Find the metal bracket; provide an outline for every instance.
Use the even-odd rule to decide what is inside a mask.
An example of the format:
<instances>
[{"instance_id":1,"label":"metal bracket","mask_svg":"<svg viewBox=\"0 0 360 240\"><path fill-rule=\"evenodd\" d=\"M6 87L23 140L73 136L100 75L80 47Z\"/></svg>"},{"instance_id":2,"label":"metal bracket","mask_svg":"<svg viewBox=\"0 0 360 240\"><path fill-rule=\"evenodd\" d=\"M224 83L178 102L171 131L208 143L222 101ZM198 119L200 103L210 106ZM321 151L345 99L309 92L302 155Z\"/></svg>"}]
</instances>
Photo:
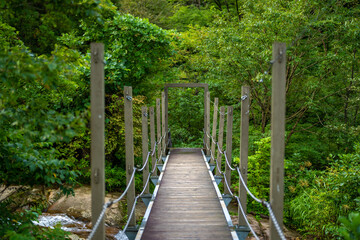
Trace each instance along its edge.
<instances>
[{"instance_id":1,"label":"metal bracket","mask_svg":"<svg viewBox=\"0 0 360 240\"><path fill-rule=\"evenodd\" d=\"M210 168L211 173L215 168L215 164L209 164Z\"/></svg>"},{"instance_id":2,"label":"metal bracket","mask_svg":"<svg viewBox=\"0 0 360 240\"><path fill-rule=\"evenodd\" d=\"M226 206L228 206L232 199L232 196L229 194L222 194L222 197L224 201Z\"/></svg>"},{"instance_id":3,"label":"metal bracket","mask_svg":"<svg viewBox=\"0 0 360 240\"><path fill-rule=\"evenodd\" d=\"M150 179L151 181L154 185L155 187L157 185L159 178L158 176L151 176Z\"/></svg>"},{"instance_id":4,"label":"metal bracket","mask_svg":"<svg viewBox=\"0 0 360 240\"><path fill-rule=\"evenodd\" d=\"M239 239L240 240L245 240L247 237L250 231L250 229L246 226L238 226L238 224L235 228L235 231Z\"/></svg>"},{"instance_id":5,"label":"metal bracket","mask_svg":"<svg viewBox=\"0 0 360 240\"><path fill-rule=\"evenodd\" d=\"M214 177L215 181L217 184L218 186L219 184L223 178L224 177L215 175Z\"/></svg>"},{"instance_id":6,"label":"metal bracket","mask_svg":"<svg viewBox=\"0 0 360 240\"><path fill-rule=\"evenodd\" d=\"M128 227L125 232L125 233L129 240L134 240L136 237L138 230L138 226L131 226L133 227Z\"/></svg>"},{"instance_id":7,"label":"metal bracket","mask_svg":"<svg viewBox=\"0 0 360 240\"><path fill-rule=\"evenodd\" d=\"M211 158L211 156L206 156L206 159L208 163L210 162Z\"/></svg>"},{"instance_id":8,"label":"metal bracket","mask_svg":"<svg viewBox=\"0 0 360 240\"><path fill-rule=\"evenodd\" d=\"M152 197L152 194L148 193L150 194L143 194L141 197L142 200L146 206L147 208L149 204Z\"/></svg>"},{"instance_id":9,"label":"metal bracket","mask_svg":"<svg viewBox=\"0 0 360 240\"><path fill-rule=\"evenodd\" d=\"M163 164L158 164L157 167L160 172L162 172L163 166Z\"/></svg>"}]
</instances>

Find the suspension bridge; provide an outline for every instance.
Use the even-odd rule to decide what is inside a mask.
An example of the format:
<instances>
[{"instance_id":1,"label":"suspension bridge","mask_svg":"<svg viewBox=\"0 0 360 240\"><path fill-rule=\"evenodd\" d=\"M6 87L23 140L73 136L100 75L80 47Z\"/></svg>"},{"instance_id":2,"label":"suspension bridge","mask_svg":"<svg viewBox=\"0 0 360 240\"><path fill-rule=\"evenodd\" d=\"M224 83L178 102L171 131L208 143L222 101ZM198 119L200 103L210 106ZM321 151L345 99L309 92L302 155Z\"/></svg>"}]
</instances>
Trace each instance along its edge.
<instances>
[{"instance_id":1,"label":"suspension bridge","mask_svg":"<svg viewBox=\"0 0 360 240\"><path fill-rule=\"evenodd\" d=\"M258 199L247 187L248 140L250 101L250 87L242 86L241 109L240 164L236 167L232 162L233 106L227 106L226 114L224 106L218 107L219 98L213 98L212 131L210 131L210 107L211 99L208 85L201 83L182 83L166 84L161 96L156 101L156 108L142 106L142 151L143 161L141 169L134 166L132 87L124 87L125 137L127 186L120 198L104 203L105 190L104 157L104 80L103 44L93 43L91 47L91 119L92 215L93 230L87 239L105 239L104 220L106 209L126 196L128 220L122 231L131 239L245 239L250 232L256 239L260 239L252 228L246 216L246 204L248 195L269 210L270 220L270 239L285 239L283 232L283 193L285 118L285 44L274 42L272 68L272 137L270 191L270 201ZM199 148L172 148L170 132L168 126L168 88L204 88L204 129L203 146ZM238 204L238 226L233 224L226 206L234 198ZM140 225L136 223L135 214L136 204L140 198L145 203L147 209ZM143 172L143 190L135 197L135 172ZM239 195L231 190L231 175L232 171L239 175ZM223 194L219 189L218 185L222 180L224 188ZM149 183L156 185L154 191L150 193ZM224 132L226 132L226 149L223 149Z\"/></svg>"}]
</instances>

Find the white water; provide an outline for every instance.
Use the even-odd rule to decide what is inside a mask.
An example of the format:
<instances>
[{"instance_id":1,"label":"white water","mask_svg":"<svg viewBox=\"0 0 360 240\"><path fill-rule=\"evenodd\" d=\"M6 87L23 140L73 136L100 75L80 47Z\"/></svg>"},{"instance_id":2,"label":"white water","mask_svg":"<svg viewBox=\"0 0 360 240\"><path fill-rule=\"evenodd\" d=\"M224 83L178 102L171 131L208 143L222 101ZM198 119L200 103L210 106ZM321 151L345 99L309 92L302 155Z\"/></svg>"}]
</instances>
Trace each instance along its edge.
<instances>
[{"instance_id":1,"label":"white water","mask_svg":"<svg viewBox=\"0 0 360 240\"><path fill-rule=\"evenodd\" d=\"M85 237L86 236L91 233L91 229L87 228L86 224L85 223L72 218L63 213L55 214L46 214L46 213L40 216L39 215L38 221L33 221L34 224L44 227L48 227L52 228L58 224L60 224L62 229L65 231L75 233L75 234L79 233L86 233ZM114 239L119 240L128 240L128 238L124 232L123 231L119 231L114 237Z\"/></svg>"},{"instance_id":2,"label":"white water","mask_svg":"<svg viewBox=\"0 0 360 240\"><path fill-rule=\"evenodd\" d=\"M48 227L52 228L56 225L59 224L63 227L60 228L66 231L75 233L78 232L90 232L91 230L87 228L85 223L71 218L65 214L60 214L50 215L47 214L39 216L39 217L38 221L33 221L34 224L44 227Z\"/></svg>"}]
</instances>

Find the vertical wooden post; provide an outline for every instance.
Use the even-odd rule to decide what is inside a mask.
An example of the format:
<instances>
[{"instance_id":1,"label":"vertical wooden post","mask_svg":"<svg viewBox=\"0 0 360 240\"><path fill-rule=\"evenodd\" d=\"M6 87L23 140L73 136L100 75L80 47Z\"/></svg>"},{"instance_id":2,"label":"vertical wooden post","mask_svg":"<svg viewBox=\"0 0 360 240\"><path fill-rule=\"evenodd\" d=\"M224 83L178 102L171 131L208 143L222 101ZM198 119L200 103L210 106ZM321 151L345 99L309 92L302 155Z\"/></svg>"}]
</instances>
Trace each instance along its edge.
<instances>
[{"instance_id":1,"label":"vertical wooden post","mask_svg":"<svg viewBox=\"0 0 360 240\"><path fill-rule=\"evenodd\" d=\"M207 97L208 87L204 87L204 126L203 131L206 131L207 119L206 107L207 103ZM204 134L203 143L204 143L203 148L205 153L206 147L206 138L207 138L206 134Z\"/></svg>"},{"instance_id":2,"label":"vertical wooden post","mask_svg":"<svg viewBox=\"0 0 360 240\"><path fill-rule=\"evenodd\" d=\"M92 193L91 197L92 217L92 225L94 226L103 208L105 196L105 120L105 110L104 71L104 65L103 61L104 57L104 45L101 43L91 43L91 98L91 177L91 185ZM104 222L104 217L94 236L94 239L105 239Z\"/></svg>"},{"instance_id":3,"label":"vertical wooden post","mask_svg":"<svg viewBox=\"0 0 360 240\"><path fill-rule=\"evenodd\" d=\"M164 105L165 119L165 147L164 154L165 152L164 156L165 155L167 154L168 144L168 128L169 130L168 125L168 88L166 87L164 91L165 95Z\"/></svg>"},{"instance_id":4,"label":"vertical wooden post","mask_svg":"<svg viewBox=\"0 0 360 240\"><path fill-rule=\"evenodd\" d=\"M162 92L162 123L162 135L164 138L162 140L162 156L165 156L166 152L166 139L167 141L166 134L166 122L165 103L165 92Z\"/></svg>"},{"instance_id":5,"label":"vertical wooden post","mask_svg":"<svg viewBox=\"0 0 360 240\"><path fill-rule=\"evenodd\" d=\"M220 110L219 128L218 141L218 143L221 150L223 150L223 136L224 132L225 114L225 107L221 105ZM219 150L217 154L217 161L219 164L220 167L221 165L222 159L222 155ZM216 175L220 175L220 173L218 168L216 168Z\"/></svg>"},{"instance_id":6,"label":"vertical wooden post","mask_svg":"<svg viewBox=\"0 0 360 240\"><path fill-rule=\"evenodd\" d=\"M155 133L155 126L154 111L154 107L150 107L149 109L150 115L150 133L151 148L150 150L152 155L155 145L155 140L156 142ZM151 163L152 161L151 167L151 171L156 163L156 151L153 156L151 158ZM156 168L155 170L152 174L152 176L156 176Z\"/></svg>"},{"instance_id":7,"label":"vertical wooden post","mask_svg":"<svg viewBox=\"0 0 360 240\"><path fill-rule=\"evenodd\" d=\"M160 100L158 97L156 100L156 110L157 130L157 140L158 144L161 138L161 109L160 111L161 105ZM158 153L159 163L161 163L162 143L157 146L158 149ZM154 174L157 175L157 170L155 170Z\"/></svg>"},{"instance_id":8,"label":"vertical wooden post","mask_svg":"<svg viewBox=\"0 0 360 240\"><path fill-rule=\"evenodd\" d=\"M213 155L214 159L216 157L216 153L215 155L216 149L216 144L213 142L215 141L216 137L217 125L218 107L218 98L215 98L214 101L214 105L213 120L212 137L215 140L213 141L211 141L211 151ZM214 164L214 160L212 157L209 163Z\"/></svg>"},{"instance_id":9,"label":"vertical wooden post","mask_svg":"<svg viewBox=\"0 0 360 240\"><path fill-rule=\"evenodd\" d=\"M273 209L276 218L281 228L283 228L283 210L284 188L284 166L285 144L285 108L286 94L285 90L286 82L286 44L275 42L273 45L273 59L275 60L272 67L272 88L271 123L271 156L270 179L270 203ZM280 239L273 222L270 218L270 240Z\"/></svg>"},{"instance_id":10,"label":"vertical wooden post","mask_svg":"<svg viewBox=\"0 0 360 240\"><path fill-rule=\"evenodd\" d=\"M145 163L147 158L148 152L148 113L147 108L146 106L142 106L142 149L143 167ZM145 167L143 171L143 187L145 187L149 173L149 162L148 162ZM149 193L149 185L147 185L144 192L145 194Z\"/></svg>"},{"instance_id":11,"label":"vertical wooden post","mask_svg":"<svg viewBox=\"0 0 360 240\"><path fill-rule=\"evenodd\" d=\"M250 95L250 88L247 86L243 86L241 96L241 115L240 138L240 158L239 167L241 175L247 185L248 162L248 148L249 126L249 117ZM241 205L246 215L247 209L247 191L239 178L239 194ZM238 207L238 221L240 226L246 226L246 222L240 210L240 207Z\"/></svg>"},{"instance_id":12,"label":"vertical wooden post","mask_svg":"<svg viewBox=\"0 0 360 240\"><path fill-rule=\"evenodd\" d=\"M205 110L206 116L206 129L205 127L206 135L206 144L208 147L206 151L206 155L209 156L210 154L210 137L208 137L208 135L210 136L210 93L208 90L206 93L206 107L205 105L206 112Z\"/></svg>"},{"instance_id":13,"label":"vertical wooden post","mask_svg":"<svg viewBox=\"0 0 360 240\"><path fill-rule=\"evenodd\" d=\"M227 125L226 144L226 155L229 162L230 165L232 162L232 138L233 132L232 134L233 124L233 106L228 106L227 109ZM231 169L227 166L229 165L225 164L226 166L225 170L227 183L228 183L231 188ZM224 185L224 192L225 194L229 194L228 188Z\"/></svg>"},{"instance_id":14,"label":"vertical wooden post","mask_svg":"<svg viewBox=\"0 0 360 240\"><path fill-rule=\"evenodd\" d=\"M132 97L132 87L124 86L124 112L125 118L124 116L125 126L125 140L126 162L126 175L127 185L129 184L134 167L134 155L133 132L133 120ZM135 214L132 216L130 216L135 197L135 181L132 181L129 187L127 194L127 208L128 218L132 218L129 224L130 227L135 227L136 223Z\"/></svg>"}]
</instances>

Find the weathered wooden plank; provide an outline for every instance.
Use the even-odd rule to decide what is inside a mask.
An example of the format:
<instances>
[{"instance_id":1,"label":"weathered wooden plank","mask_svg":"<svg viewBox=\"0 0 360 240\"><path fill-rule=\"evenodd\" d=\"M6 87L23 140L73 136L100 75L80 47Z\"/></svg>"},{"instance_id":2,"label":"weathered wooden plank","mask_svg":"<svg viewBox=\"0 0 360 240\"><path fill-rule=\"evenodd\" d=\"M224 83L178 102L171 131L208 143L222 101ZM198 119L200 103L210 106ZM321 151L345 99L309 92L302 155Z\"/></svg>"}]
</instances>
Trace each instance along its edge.
<instances>
[{"instance_id":1,"label":"weathered wooden plank","mask_svg":"<svg viewBox=\"0 0 360 240\"><path fill-rule=\"evenodd\" d=\"M286 83L286 44L275 42L273 45L273 59L275 60L272 67L272 93L271 116L271 156L270 179L270 202L277 220L281 227L283 226L283 212L284 190L284 166L285 144L285 109L286 93L285 89ZM273 221L270 220L270 239L275 240L280 238L275 228Z\"/></svg>"},{"instance_id":2,"label":"weathered wooden plank","mask_svg":"<svg viewBox=\"0 0 360 240\"><path fill-rule=\"evenodd\" d=\"M218 98L215 98L214 101L213 121L212 135L212 139L215 141L211 141L211 152L213 157L211 158L210 163L213 164L214 164L214 160L216 157L216 146L215 142L217 131L217 125L218 107Z\"/></svg>"},{"instance_id":3,"label":"weathered wooden plank","mask_svg":"<svg viewBox=\"0 0 360 240\"><path fill-rule=\"evenodd\" d=\"M229 162L230 165L232 162L232 140L233 132L232 134L233 124L233 108L232 106L228 106L227 109L227 126L226 145L226 155ZM229 164L225 164L225 169L227 184L228 182L229 187L231 187L231 170L228 165ZM223 179L224 185L224 192L225 194L229 194L230 193L224 181Z\"/></svg>"},{"instance_id":4,"label":"weathered wooden plank","mask_svg":"<svg viewBox=\"0 0 360 240\"><path fill-rule=\"evenodd\" d=\"M142 239L231 239L231 234L213 185L204 161L201 154L200 150L190 152L178 151L172 150L165 172L163 176L157 196L146 224Z\"/></svg>"},{"instance_id":5,"label":"weathered wooden plank","mask_svg":"<svg viewBox=\"0 0 360 240\"><path fill-rule=\"evenodd\" d=\"M91 107L91 167L91 186L92 192L91 196L92 214L92 223L94 226L103 208L105 196L105 105L104 70L104 66L103 62L104 56L104 45L101 43L91 43L91 91L90 95ZM105 239L104 223L104 219L103 219L93 238L100 239Z\"/></svg>"},{"instance_id":6,"label":"weathered wooden plank","mask_svg":"<svg viewBox=\"0 0 360 240\"><path fill-rule=\"evenodd\" d=\"M209 147L206 150L206 155L209 156L210 156L210 136L209 138L210 134L210 93L208 90L206 93L205 109L206 123L205 127L206 135L205 137L206 141L206 145Z\"/></svg>"},{"instance_id":7,"label":"weathered wooden plank","mask_svg":"<svg viewBox=\"0 0 360 240\"><path fill-rule=\"evenodd\" d=\"M244 180L245 184L247 184L248 164L248 149L249 127L249 118L250 96L250 88L247 86L243 86L241 96L242 101L241 104L241 124L240 128L241 132L240 139L240 158L239 167L241 175ZM244 186L239 178L239 193L241 205L246 215L247 209L247 192ZM241 212L240 208L238 208L238 221L240 226L246 226L246 222Z\"/></svg>"},{"instance_id":8,"label":"weathered wooden plank","mask_svg":"<svg viewBox=\"0 0 360 240\"><path fill-rule=\"evenodd\" d=\"M157 140L158 144L157 149L157 157L160 159L159 164L161 161L160 157L161 159L162 148L161 144L159 144L161 137L161 103L160 103L161 101L158 97L156 100L156 122L157 128L156 126L157 134ZM154 176L158 175L157 174L157 170L154 171Z\"/></svg>"},{"instance_id":9,"label":"weathered wooden plank","mask_svg":"<svg viewBox=\"0 0 360 240\"><path fill-rule=\"evenodd\" d=\"M226 107L222 106L220 108L220 113L219 128L218 141L219 147L222 151L223 145L223 136L224 132L225 114L225 108ZM222 161L222 155L219 150L217 153L217 161L219 166L221 167ZM216 168L216 175L220 176L220 172L217 166Z\"/></svg>"},{"instance_id":10,"label":"weathered wooden plank","mask_svg":"<svg viewBox=\"0 0 360 240\"><path fill-rule=\"evenodd\" d=\"M164 138L162 140L162 148L161 146L162 152L162 156L165 156L166 150L166 136L165 138L166 126L167 122L166 121L166 111L165 100L166 102L165 92L162 92L162 96L161 101L162 102L161 107L162 113L161 111L162 118L162 122L161 120L162 126L162 135Z\"/></svg>"},{"instance_id":11,"label":"weathered wooden plank","mask_svg":"<svg viewBox=\"0 0 360 240\"><path fill-rule=\"evenodd\" d=\"M146 162L147 161L148 149L148 111L147 106L142 106L142 150L143 166L145 166L144 170L143 171L143 187L145 187L145 191L144 192L145 194L149 193L149 185L144 186L146 184L149 172L149 162ZM146 163L146 167L145 164L145 162Z\"/></svg>"},{"instance_id":12,"label":"weathered wooden plank","mask_svg":"<svg viewBox=\"0 0 360 240\"><path fill-rule=\"evenodd\" d=\"M124 109L125 133L125 137L126 171L126 176L127 184L129 184L134 167L134 155L133 132L133 120L132 97L132 87L126 86L124 88ZM135 184L133 180L127 193L127 211L129 215L130 213L134 202L135 196ZM130 221L129 226L134 227L136 224L136 220L133 213L132 219Z\"/></svg>"},{"instance_id":13,"label":"weathered wooden plank","mask_svg":"<svg viewBox=\"0 0 360 240\"><path fill-rule=\"evenodd\" d=\"M154 111L154 107L150 107L149 109L150 119L150 132L151 150L150 149L152 155L155 145L155 122ZM151 157L151 172L156 162L156 151ZM152 176L156 176L156 171L157 173L156 169L152 174Z\"/></svg>"},{"instance_id":14,"label":"weathered wooden plank","mask_svg":"<svg viewBox=\"0 0 360 240\"><path fill-rule=\"evenodd\" d=\"M203 88L208 87L208 84L202 83L170 83L172 84L167 84L166 83L165 88L173 87L177 87L192 88L201 87Z\"/></svg>"}]
</instances>

